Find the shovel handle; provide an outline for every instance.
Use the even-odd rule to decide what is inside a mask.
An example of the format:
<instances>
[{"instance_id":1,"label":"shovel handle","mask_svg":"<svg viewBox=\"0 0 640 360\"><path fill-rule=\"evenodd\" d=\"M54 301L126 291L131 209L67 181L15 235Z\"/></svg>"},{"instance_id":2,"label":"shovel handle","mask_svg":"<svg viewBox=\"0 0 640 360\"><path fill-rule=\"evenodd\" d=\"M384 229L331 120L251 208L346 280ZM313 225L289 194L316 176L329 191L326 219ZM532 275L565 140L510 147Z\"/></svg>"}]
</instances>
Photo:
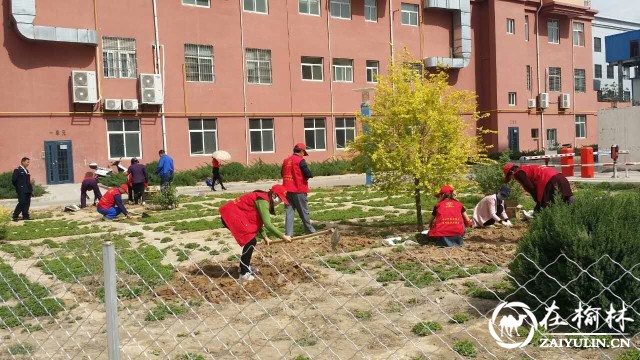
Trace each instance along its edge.
<instances>
[{"instance_id":1,"label":"shovel handle","mask_svg":"<svg viewBox=\"0 0 640 360\"><path fill-rule=\"evenodd\" d=\"M301 240L321 235L332 233L332 232L336 230L332 228L326 230L318 231L313 233L295 237L292 238L292 242L297 240ZM283 239L280 239L276 240L270 241L270 244L275 244L280 243L286 241Z\"/></svg>"}]
</instances>

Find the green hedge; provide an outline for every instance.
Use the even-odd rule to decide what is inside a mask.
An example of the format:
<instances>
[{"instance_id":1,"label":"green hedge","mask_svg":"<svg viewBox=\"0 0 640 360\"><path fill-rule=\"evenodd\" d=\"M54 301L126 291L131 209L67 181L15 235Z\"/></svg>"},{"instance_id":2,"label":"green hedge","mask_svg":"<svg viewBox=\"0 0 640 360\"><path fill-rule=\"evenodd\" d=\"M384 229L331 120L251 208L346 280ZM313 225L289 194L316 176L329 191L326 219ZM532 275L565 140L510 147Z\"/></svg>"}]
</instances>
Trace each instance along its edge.
<instances>
[{"instance_id":1,"label":"green hedge","mask_svg":"<svg viewBox=\"0 0 640 360\"><path fill-rule=\"evenodd\" d=\"M10 199L17 198L17 194L13 186L11 181L13 172L8 172L0 173L0 199ZM45 192L44 188L40 185L33 183L33 192L34 190L33 196L37 197L42 196Z\"/></svg>"}]
</instances>

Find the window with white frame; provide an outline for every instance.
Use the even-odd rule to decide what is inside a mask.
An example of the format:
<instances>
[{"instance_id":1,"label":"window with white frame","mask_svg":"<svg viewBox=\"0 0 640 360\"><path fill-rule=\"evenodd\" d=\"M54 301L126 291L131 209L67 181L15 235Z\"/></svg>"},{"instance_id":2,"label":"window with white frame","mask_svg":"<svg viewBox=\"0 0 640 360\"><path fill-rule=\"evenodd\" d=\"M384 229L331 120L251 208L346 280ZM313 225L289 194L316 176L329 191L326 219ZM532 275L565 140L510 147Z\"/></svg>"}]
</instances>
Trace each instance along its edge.
<instances>
[{"instance_id":1,"label":"window with white frame","mask_svg":"<svg viewBox=\"0 0 640 360\"><path fill-rule=\"evenodd\" d=\"M517 97L516 92L509 92L508 95L508 102L509 106L516 106L517 104Z\"/></svg>"},{"instance_id":2,"label":"window with white frame","mask_svg":"<svg viewBox=\"0 0 640 360\"><path fill-rule=\"evenodd\" d=\"M577 92L586 92L586 73L585 69L574 69L574 90Z\"/></svg>"},{"instance_id":3,"label":"window with white frame","mask_svg":"<svg viewBox=\"0 0 640 360\"><path fill-rule=\"evenodd\" d=\"M401 21L402 25L418 26L419 16L418 17L419 11L419 6L416 4L401 3Z\"/></svg>"},{"instance_id":4,"label":"window with white frame","mask_svg":"<svg viewBox=\"0 0 640 360\"><path fill-rule=\"evenodd\" d=\"M188 5L206 7L210 7L210 0L182 0L182 4L184 5Z\"/></svg>"},{"instance_id":5,"label":"window with white frame","mask_svg":"<svg viewBox=\"0 0 640 360\"><path fill-rule=\"evenodd\" d=\"M136 44L136 40L131 38L103 37L103 73L105 78L137 78L137 73Z\"/></svg>"},{"instance_id":6,"label":"window with white frame","mask_svg":"<svg viewBox=\"0 0 640 360\"><path fill-rule=\"evenodd\" d=\"M507 18L506 21L507 29L507 33L510 34L515 34L515 20L513 19Z\"/></svg>"},{"instance_id":7,"label":"window with white frame","mask_svg":"<svg viewBox=\"0 0 640 360\"><path fill-rule=\"evenodd\" d=\"M189 119L188 121L190 145L190 155L209 155L217 150L217 126L216 119Z\"/></svg>"},{"instance_id":8,"label":"window with white frame","mask_svg":"<svg viewBox=\"0 0 640 360\"><path fill-rule=\"evenodd\" d=\"M268 12L268 0L244 0L244 11L249 12L262 13L267 14Z\"/></svg>"},{"instance_id":9,"label":"window with white frame","mask_svg":"<svg viewBox=\"0 0 640 360\"><path fill-rule=\"evenodd\" d=\"M312 81L323 81L323 58L319 57L301 57L301 63L302 79Z\"/></svg>"},{"instance_id":10,"label":"window with white frame","mask_svg":"<svg viewBox=\"0 0 640 360\"><path fill-rule=\"evenodd\" d=\"M351 19L351 0L330 0L330 8L331 16L335 18Z\"/></svg>"},{"instance_id":11,"label":"window with white frame","mask_svg":"<svg viewBox=\"0 0 640 360\"><path fill-rule=\"evenodd\" d=\"M594 52L601 52L602 50L602 42L600 37L594 37Z\"/></svg>"},{"instance_id":12,"label":"window with white frame","mask_svg":"<svg viewBox=\"0 0 640 360\"><path fill-rule=\"evenodd\" d=\"M272 83L271 54L271 50L263 49L246 49L247 81L251 84L266 84L268 85Z\"/></svg>"},{"instance_id":13,"label":"window with white frame","mask_svg":"<svg viewBox=\"0 0 640 360\"><path fill-rule=\"evenodd\" d=\"M109 154L109 158L126 158L141 157L141 141L140 122L136 119L117 119L113 120L107 120L107 127Z\"/></svg>"},{"instance_id":14,"label":"window with white frame","mask_svg":"<svg viewBox=\"0 0 640 360\"><path fill-rule=\"evenodd\" d=\"M525 41L529 41L529 16L527 15L525 15L524 25Z\"/></svg>"},{"instance_id":15,"label":"window with white frame","mask_svg":"<svg viewBox=\"0 0 640 360\"><path fill-rule=\"evenodd\" d=\"M595 64L594 67L594 78L597 79L601 79L602 77L602 65L598 64Z\"/></svg>"},{"instance_id":16,"label":"window with white frame","mask_svg":"<svg viewBox=\"0 0 640 360\"><path fill-rule=\"evenodd\" d=\"M305 144L308 150L326 150L326 133L325 118L304 118L304 126Z\"/></svg>"},{"instance_id":17,"label":"window with white frame","mask_svg":"<svg viewBox=\"0 0 640 360\"><path fill-rule=\"evenodd\" d=\"M379 73L379 61L373 60L367 60L366 63L366 74L367 82L372 83L376 83L378 82L377 77Z\"/></svg>"},{"instance_id":18,"label":"window with white frame","mask_svg":"<svg viewBox=\"0 0 640 360\"><path fill-rule=\"evenodd\" d=\"M578 138L586 138L586 115L576 115L575 118L575 137Z\"/></svg>"},{"instance_id":19,"label":"window with white frame","mask_svg":"<svg viewBox=\"0 0 640 360\"><path fill-rule=\"evenodd\" d=\"M548 42L551 43L555 44L559 44L559 20L550 19L547 21L548 33Z\"/></svg>"},{"instance_id":20,"label":"window with white frame","mask_svg":"<svg viewBox=\"0 0 640 360\"><path fill-rule=\"evenodd\" d=\"M333 59L333 63L334 79L332 79L336 82L353 82L353 59L343 59L337 58Z\"/></svg>"},{"instance_id":21,"label":"window with white frame","mask_svg":"<svg viewBox=\"0 0 640 360\"><path fill-rule=\"evenodd\" d=\"M526 84L527 90L531 90L532 78L531 79L532 74L531 71L531 67L530 65L526 65Z\"/></svg>"},{"instance_id":22,"label":"window with white frame","mask_svg":"<svg viewBox=\"0 0 640 360\"><path fill-rule=\"evenodd\" d=\"M214 82L214 61L213 46L209 45L186 44L184 45L186 78L189 82Z\"/></svg>"},{"instance_id":23,"label":"window with white frame","mask_svg":"<svg viewBox=\"0 0 640 360\"><path fill-rule=\"evenodd\" d=\"M548 69L549 87L549 91L561 91L561 68L557 67L551 67Z\"/></svg>"},{"instance_id":24,"label":"window with white frame","mask_svg":"<svg viewBox=\"0 0 640 360\"><path fill-rule=\"evenodd\" d=\"M250 152L255 153L274 152L274 119L249 119L250 135Z\"/></svg>"},{"instance_id":25,"label":"window with white frame","mask_svg":"<svg viewBox=\"0 0 640 360\"><path fill-rule=\"evenodd\" d=\"M364 8L365 12L365 21L377 22L378 17L377 14L377 0L365 0Z\"/></svg>"},{"instance_id":26,"label":"window with white frame","mask_svg":"<svg viewBox=\"0 0 640 360\"><path fill-rule=\"evenodd\" d=\"M584 46L585 42L584 33L584 23L577 22L573 22L573 45L576 46Z\"/></svg>"},{"instance_id":27,"label":"window with white frame","mask_svg":"<svg viewBox=\"0 0 640 360\"><path fill-rule=\"evenodd\" d=\"M298 5L300 15L301 14L314 15L319 16L320 14L320 0L298 0Z\"/></svg>"},{"instance_id":28,"label":"window with white frame","mask_svg":"<svg viewBox=\"0 0 640 360\"><path fill-rule=\"evenodd\" d=\"M345 149L349 143L353 141L355 137L355 118L335 118L335 125L336 147L338 149Z\"/></svg>"}]
</instances>

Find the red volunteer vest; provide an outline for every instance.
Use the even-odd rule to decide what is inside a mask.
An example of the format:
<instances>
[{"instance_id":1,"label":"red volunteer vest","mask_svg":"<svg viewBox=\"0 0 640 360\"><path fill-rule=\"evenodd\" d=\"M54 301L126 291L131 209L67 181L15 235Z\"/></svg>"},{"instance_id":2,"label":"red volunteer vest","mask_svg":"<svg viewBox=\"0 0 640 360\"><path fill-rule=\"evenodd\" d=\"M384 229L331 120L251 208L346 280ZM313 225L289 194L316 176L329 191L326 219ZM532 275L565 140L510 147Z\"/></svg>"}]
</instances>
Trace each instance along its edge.
<instances>
[{"instance_id":1,"label":"red volunteer vest","mask_svg":"<svg viewBox=\"0 0 640 360\"><path fill-rule=\"evenodd\" d=\"M464 220L462 216L462 212L463 204L457 200L447 199L436 204L436 215L434 225L429 231L429 236L453 236L462 235L465 233L464 224Z\"/></svg>"},{"instance_id":2,"label":"red volunteer vest","mask_svg":"<svg viewBox=\"0 0 640 360\"><path fill-rule=\"evenodd\" d=\"M106 210L114 206L115 204L115 196L117 195L121 195L119 189L117 188L111 188L105 193L99 201L98 203L98 207L104 210Z\"/></svg>"},{"instance_id":3,"label":"red volunteer vest","mask_svg":"<svg viewBox=\"0 0 640 360\"><path fill-rule=\"evenodd\" d=\"M244 195L226 204L219 208L220 215L224 220L228 228L240 246L244 246L256 236L258 232L262 227L263 223L255 204L256 200L261 199L269 201L268 193L253 192Z\"/></svg>"},{"instance_id":4,"label":"red volunteer vest","mask_svg":"<svg viewBox=\"0 0 640 360\"><path fill-rule=\"evenodd\" d=\"M297 193L309 193L308 180L304 176L300 168L300 163L304 157L294 154L289 157L285 159L282 166L283 184L288 192Z\"/></svg>"},{"instance_id":5,"label":"red volunteer vest","mask_svg":"<svg viewBox=\"0 0 640 360\"><path fill-rule=\"evenodd\" d=\"M542 202L543 194L546 186L552 177L560 173L552 168L548 167L544 167L540 165L524 165L519 167L519 169L515 172L523 171L532 182L536 188L537 196L537 202Z\"/></svg>"}]
</instances>

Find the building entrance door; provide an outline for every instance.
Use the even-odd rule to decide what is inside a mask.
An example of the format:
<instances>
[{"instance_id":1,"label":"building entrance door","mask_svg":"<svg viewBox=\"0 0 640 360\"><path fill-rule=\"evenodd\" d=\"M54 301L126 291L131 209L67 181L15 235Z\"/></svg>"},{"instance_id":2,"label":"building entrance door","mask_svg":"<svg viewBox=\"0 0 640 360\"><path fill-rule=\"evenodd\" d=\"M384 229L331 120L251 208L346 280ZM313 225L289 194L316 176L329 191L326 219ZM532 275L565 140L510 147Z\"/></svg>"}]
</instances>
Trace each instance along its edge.
<instances>
[{"instance_id":1,"label":"building entrance door","mask_svg":"<svg viewBox=\"0 0 640 360\"><path fill-rule=\"evenodd\" d=\"M45 156L47 184L54 184L73 183L73 178L72 141L45 141Z\"/></svg>"},{"instance_id":2,"label":"building entrance door","mask_svg":"<svg viewBox=\"0 0 640 360\"><path fill-rule=\"evenodd\" d=\"M508 138L509 150L513 153L518 153L519 151L519 128L517 127L509 127L508 130Z\"/></svg>"},{"instance_id":3,"label":"building entrance door","mask_svg":"<svg viewBox=\"0 0 640 360\"><path fill-rule=\"evenodd\" d=\"M557 146L557 129L548 129L547 128L546 133L547 150L556 150Z\"/></svg>"}]
</instances>

